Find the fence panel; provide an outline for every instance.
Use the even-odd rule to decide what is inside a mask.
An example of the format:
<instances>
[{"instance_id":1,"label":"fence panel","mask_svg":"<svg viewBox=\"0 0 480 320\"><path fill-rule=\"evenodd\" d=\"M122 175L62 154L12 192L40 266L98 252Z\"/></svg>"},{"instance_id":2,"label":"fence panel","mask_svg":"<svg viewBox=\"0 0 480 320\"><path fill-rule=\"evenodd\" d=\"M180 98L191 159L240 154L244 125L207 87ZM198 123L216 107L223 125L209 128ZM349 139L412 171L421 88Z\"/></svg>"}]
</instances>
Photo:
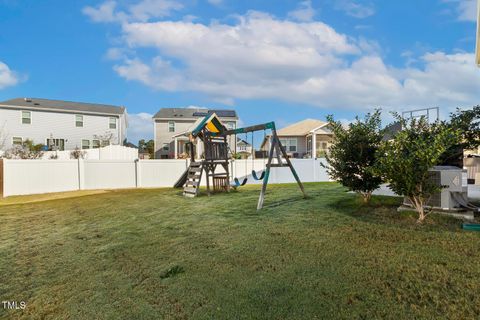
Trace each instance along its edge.
<instances>
[{"instance_id":1,"label":"fence panel","mask_svg":"<svg viewBox=\"0 0 480 320\"><path fill-rule=\"evenodd\" d=\"M78 190L79 182L78 165L76 160L10 160L4 159L4 196L17 195L37 194L53 192L69 191Z\"/></svg>"},{"instance_id":2,"label":"fence panel","mask_svg":"<svg viewBox=\"0 0 480 320\"><path fill-rule=\"evenodd\" d=\"M291 159L292 164L302 182L314 182L329 181L328 175L325 169L319 164L327 162L322 158L314 160L312 159ZM253 167L258 174L265 169L265 164L263 160L254 160L253 165L251 160L237 160L232 165L234 175L240 178L247 177L249 184L259 184L263 182L254 180L251 173ZM296 183L295 179L290 171L289 167L275 167L271 169L269 180L269 183Z\"/></svg>"},{"instance_id":3,"label":"fence panel","mask_svg":"<svg viewBox=\"0 0 480 320\"><path fill-rule=\"evenodd\" d=\"M172 187L189 165L189 160L139 160L138 162L126 160L4 160L3 192L4 196L33 194L76 190L83 189L114 189L143 187L147 188L164 187ZM292 159L293 164L302 182L325 181L329 180L326 170L319 165L325 159ZM263 182L254 180L251 173L253 168L259 174L265 167L265 161L260 159L252 161L252 160L235 160L230 166L231 177L245 178L245 173L249 184L259 184ZM272 168L269 183L295 183L294 177L287 166L283 168ZM201 185L205 185L204 177ZM218 171L223 171L220 167Z\"/></svg>"},{"instance_id":4,"label":"fence panel","mask_svg":"<svg viewBox=\"0 0 480 320\"><path fill-rule=\"evenodd\" d=\"M155 187L172 187L188 167L188 160L138 160L138 187L154 188Z\"/></svg>"},{"instance_id":5,"label":"fence panel","mask_svg":"<svg viewBox=\"0 0 480 320\"><path fill-rule=\"evenodd\" d=\"M109 160L83 160L83 182L82 189L111 189L134 188L136 187L135 161Z\"/></svg>"}]
</instances>

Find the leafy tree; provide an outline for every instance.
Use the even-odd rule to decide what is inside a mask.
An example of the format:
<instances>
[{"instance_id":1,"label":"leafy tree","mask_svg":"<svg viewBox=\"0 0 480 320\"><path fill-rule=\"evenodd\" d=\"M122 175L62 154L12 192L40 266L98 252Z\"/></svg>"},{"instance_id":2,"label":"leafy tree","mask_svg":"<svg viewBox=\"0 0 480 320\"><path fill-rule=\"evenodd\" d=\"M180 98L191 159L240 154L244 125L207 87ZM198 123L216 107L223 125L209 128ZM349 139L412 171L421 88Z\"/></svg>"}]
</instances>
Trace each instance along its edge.
<instances>
[{"instance_id":1,"label":"leafy tree","mask_svg":"<svg viewBox=\"0 0 480 320\"><path fill-rule=\"evenodd\" d=\"M450 121L445 121L441 124L454 130L458 130L460 135L460 139L443 153L441 157L441 163L447 165L453 165L461 167L463 166L463 151L477 149L480 145L480 106L476 106L469 110L463 110L457 109L455 113L451 113Z\"/></svg>"},{"instance_id":2,"label":"leafy tree","mask_svg":"<svg viewBox=\"0 0 480 320\"><path fill-rule=\"evenodd\" d=\"M328 174L334 179L339 181L345 187L362 195L365 203L369 203L373 191L379 187L382 182L381 178L374 169L376 163L377 151L379 147L383 136L383 132L380 128L381 124L380 114L380 110L376 110L373 114L367 114L362 122L357 116L355 121L349 124L348 128L344 128L340 122L334 120L332 115L328 116L327 119L334 135L333 143L326 157L328 165L323 165L327 170Z\"/></svg>"},{"instance_id":3,"label":"leafy tree","mask_svg":"<svg viewBox=\"0 0 480 320\"><path fill-rule=\"evenodd\" d=\"M150 159L154 159L154 140L151 139L151 140L146 141L145 139L141 139L138 143L138 147L140 151L146 150L149 153Z\"/></svg>"},{"instance_id":4,"label":"leafy tree","mask_svg":"<svg viewBox=\"0 0 480 320\"><path fill-rule=\"evenodd\" d=\"M409 123L408 121L397 114L393 114L402 125L402 130L396 134L392 140L384 142L378 152L378 161L377 170L384 178L389 183L389 187L397 194L407 197L419 215L418 222L423 222L426 216L425 207L432 195L436 192L440 191L442 187L435 184L431 177L430 169L434 166L440 164L442 155L458 141L460 135L459 131L441 123L429 124L425 117L417 119L411 119Z\"/></svg>"}]
</instances>

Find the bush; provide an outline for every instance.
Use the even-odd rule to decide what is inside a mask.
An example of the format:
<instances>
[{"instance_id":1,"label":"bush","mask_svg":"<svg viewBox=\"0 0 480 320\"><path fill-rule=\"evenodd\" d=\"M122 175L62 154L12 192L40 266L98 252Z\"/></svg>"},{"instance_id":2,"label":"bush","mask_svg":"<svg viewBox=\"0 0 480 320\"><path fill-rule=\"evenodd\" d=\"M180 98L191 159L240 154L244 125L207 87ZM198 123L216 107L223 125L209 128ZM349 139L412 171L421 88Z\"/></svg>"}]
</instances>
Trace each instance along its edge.
<instances>
[{"instance_id":1,"label":"bush","mask_svg":"<svg viewBox=\"0 0 480 320\"><path fill-rule=\"evenodd\" d=\"M43 155L43 150L45 146L42 144L35 144L31 139L27 139L20 145L15 145L10 149L6 153L4 157L12 159L40 159Z\"/></svg>"},{"instance_id":2,"label":"bush","mask_svg":"<svg viewBox=\"0 0 480 320\"><path fill-rule=\"evenodd\" d=\"M348 128L344 128L340 122L334 120L332 116L328 116L327 119L334 134L334 139L329 151L325 156L329 166L324 166L331 178L338 180L341 184L349 189L362 195L365 203L369 202L373 191L379 187L382 182L381 176L375 170L377 151L380 145L383 135L381 128L380 111L376 110L373 114L367 114L363 121L357 117L355 122L349 124Z\"/></svg>"}]
</instances>

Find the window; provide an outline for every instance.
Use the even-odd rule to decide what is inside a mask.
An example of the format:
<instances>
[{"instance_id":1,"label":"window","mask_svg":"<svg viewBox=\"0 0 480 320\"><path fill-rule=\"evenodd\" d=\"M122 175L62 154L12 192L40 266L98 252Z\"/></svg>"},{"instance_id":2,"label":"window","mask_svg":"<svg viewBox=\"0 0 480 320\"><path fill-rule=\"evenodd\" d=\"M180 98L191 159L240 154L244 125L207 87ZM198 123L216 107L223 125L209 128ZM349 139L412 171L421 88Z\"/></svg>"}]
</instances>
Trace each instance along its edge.
<instances>
[{"instance_id":1,"label":"window","mask_svg":"<svg viewBox=\"0 0 480 320\"><path fill-rule=\"evenodd\" d=\"M82 140L82 149L89 149L90 147L90 141L88 140Z\"/></svg>"},{"instance_id":2,"label":"window","mask_svg":"<svg viewBox=\"0 0 480 320\"><path fill-rule=\"evenodd\" d=\"M163 148L161 148L165 151L168 151L169 149L169 143L164 143L163 146Z\"/></svg>"},{"instance_id":3,"label":"window","mask_svg":"<svg viewBox=\"0 0 480 320\"><path fill-rule=\"evenodd\" d=\"M173 121L169 121L168 124L168 132L175 132L175 122Z\"/></svg>"},{"instance_id":4,"label":"window","mask_svg":"<svg viewBox=\"0 0 480 320\"><path fill-rule=\"evenodd\" d=\"M76 127L83 127L83 115L75 115L75 123Z\"/></svg>"},{"instance_id":5,"label":"window","mask_svg":"<svg viewBox=\"0 0 480 320\"><path fill-rule=\"evenodd\" d=\"M48 139L47 140L47 147L49 151L64 151L65 139L56 139L50 138Z\"/></svg>"},{"instance_id":6,"label":"window","mask_svg":"<svg viewBox=\"0 0 480 320\"><path fill-rule=\"evenodd\" d=\"M31 124L31 112L29 111L22 111L21 116L22 114L22 124Z\"/></svg>"},{"instance_id":7,"label":"window","mask_svg":"<svg viewBox=\"0 0 480 320\"><path fill-rule=\"evenodd\" d=\"M13 137L12 140L12 144L15 145L22 145L22 141L23 142L21 137Z\"/></svg>"},{"instance_id":8,"label":"window","mask_svg":"<svg viewBox=\"0 0 480 320\"><path fill-rule=\"evenodd\" d=\"M235 126L235 122L229 121L225 123L225 125L228 130L232 130L235 129L236 125Z\"/></svg>"},{"instance_id":9,"label":"window","mask_svg":"<svg viewBox=\"0 0 480 320\"><path fill-rule=\"evenodd\" d=\"M110 117L109 120L109 128L112 129L116 129L117 125L116 118L114 117Z\"/></svg>"},{"instance_id":10,"label":"window","mask_svg":"<svg viewBox=\"0 0 480 320\"><path fill-rule=\"evenodd\" d=\"M100 146L100 140L92 140L92 148L99 148Z\"/></svg>"},{"instance_id":11,"label":"window","mask_svg":"<svg viewBox=\"0 0 480 320\"><path fill-rule=\"evenodd\" d=\"M297 139L280 139L281 144L283 145L287 153L288 152L296 152L297 150Z\"/></svg>"}]
</instances>

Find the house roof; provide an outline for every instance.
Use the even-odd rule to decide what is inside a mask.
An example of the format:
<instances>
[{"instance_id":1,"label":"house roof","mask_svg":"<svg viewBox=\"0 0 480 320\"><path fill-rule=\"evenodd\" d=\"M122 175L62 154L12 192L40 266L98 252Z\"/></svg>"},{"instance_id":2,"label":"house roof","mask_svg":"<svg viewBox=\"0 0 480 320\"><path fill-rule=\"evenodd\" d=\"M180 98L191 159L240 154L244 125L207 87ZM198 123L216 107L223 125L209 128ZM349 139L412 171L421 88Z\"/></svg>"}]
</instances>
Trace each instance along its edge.
<instances>
[{"instance_id":1,"label":"house roof","mask_svg":"<svg viewBox=\"0 0 480 320\"><path fill-rule=\"evenodd\" d=\"M36 98L15 98L6 101L0 102L0 106L27 108L29 109L52 110L71 112L75 112L98 113L105 114L120 115L125 113L125 107L115 106L111 105L77 102Z\"/></svg>"},{"instance_id":2,"label":"house roof","mask_svg":"<svg viewBox=\"0 0 480 320\"><path fill-rule=\"evenodd\" d=\"M246 141L242 139L237 137L237 145L243 145L247 146L247 147L251 145L251 144Z\"/></svg>"},{"instance_id":3,"label":"house roof","mask_svg":"<svg viewBox=\"0 0 480 320\"><path fill-rule=\"evenodd\" d=\"M162 108L152 117L155 119L167 118L169 119L176 118L183 119L181 118L190 119L203 118L208 115L215 114L221 118L228 118L239 119L235 110L214 109L198 108Z\"/></svg>"},{"instance_id":4,"label":"house roof","mask_svg":"<svg viewBox=\"0 0 480 320\"><path fill-rule=\"evenodd\" d=\"M313 130L318 129L316 133L322 133L323 130L319 128L328 124L326 122L314 119L305 119L305 120L298 122L281 129L277 130L277 136L304 136L308 134ZM324 133L330 133L325 131Z\"/></svg>"},{"instance_id":5,"label":"house roof","mask_svg":"<svg viewBox=\"0 0 480 320\"><path fill-rule=\"evenodd\" d=\"M382 139L383 141L387 141L393 139L397 133L401 131L402 129L402 125L401 123L397 121L387 126L384 130L384 135Z\"/></svg>"}]
</instances>

